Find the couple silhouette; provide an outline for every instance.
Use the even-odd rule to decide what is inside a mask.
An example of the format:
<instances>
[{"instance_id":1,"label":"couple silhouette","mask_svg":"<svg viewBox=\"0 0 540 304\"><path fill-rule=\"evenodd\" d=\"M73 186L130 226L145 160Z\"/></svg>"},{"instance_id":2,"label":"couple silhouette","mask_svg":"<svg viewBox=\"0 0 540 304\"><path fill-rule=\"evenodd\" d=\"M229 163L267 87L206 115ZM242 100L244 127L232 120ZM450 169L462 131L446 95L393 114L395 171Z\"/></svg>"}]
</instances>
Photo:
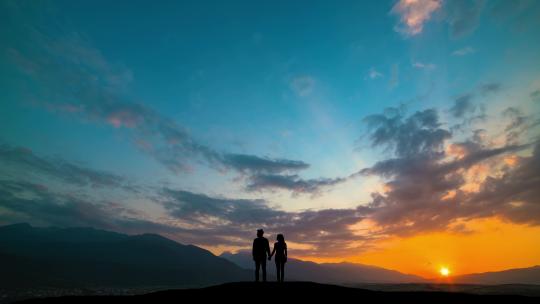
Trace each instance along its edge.
<instances>
[{"instance_id":1,"label":"couple silhouette","mask_svg":"<svg viewBox=\"0 0 540 304\"><path fill-rule=\"evenodd\" d=\"M268 239L263 237L264 233L263 229L257 229L257 238L254 239L253 244L252 254L255 265L255 281L259 283L259 275L261 267L262 269L262 278L263 282L266 282L266 260L270 260L275 253L276 274L278 282L284 282L284 267L287 260L287 247L283 234L277 234L277 241L274 245L273 251L271 253Z\"/></svg>"}]
</instances>

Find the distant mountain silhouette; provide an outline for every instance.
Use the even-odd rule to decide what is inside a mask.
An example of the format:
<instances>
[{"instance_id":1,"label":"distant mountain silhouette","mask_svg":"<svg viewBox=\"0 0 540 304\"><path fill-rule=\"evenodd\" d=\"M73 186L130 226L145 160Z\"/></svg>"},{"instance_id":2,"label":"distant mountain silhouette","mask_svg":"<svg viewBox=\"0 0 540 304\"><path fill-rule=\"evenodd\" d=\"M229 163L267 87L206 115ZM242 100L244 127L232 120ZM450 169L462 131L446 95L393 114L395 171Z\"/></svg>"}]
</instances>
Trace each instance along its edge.
<instances>
[{"instance_id":1,"label":"distant mountain silhouette","mask_svg":"<svg viewBox=\"0 0 540 304\"><path fill-rule=\"evenodd\" d=\"M227 260L216 256L208 251L192 245L184 245L158 235L146 234L133 236L90 228L35 228L25 223L0 227L0 287L46 286L67 287L96 286L189 286L194 287L211 285L226 282L251 280L252 273L239 267Z\"/></svg>"},{"instance_id":2,"label":"distant mountain silhouette","mask_svg":"<svg viewBox=\"0 0 540 304\"><path fill-rule=\"evenodd\" d=\"M414 283L425 282L426 280L418 276L400 273L400 272L373 266L353 263L325 263L319 264L312 262L304 261L292 258L289 258L286 264L285 273L285 277L290 280L309 281L324 283L340 284L365 282L370 283ZM234 254L225 251L221 256L241 267L247 269L253 269L254 266L249 253L245 252ZM275 276L275 265L271 262L267 267L270 275Z\"/></svg>"},{"instance_id":3,"label":"distant mountain silhouette","mask_svg":"<svg viewBox=\"0 0 540 304\"><path fill-rule=\"evenodd\" d=\"M209 302L228 303L268 303L272 302L289 303L328 303L347 303L351 302L366 303L435 303L439 304L448 303L538 303L538 297L532 297L516 295L494 295L490 294L482 295L457 292L403 291L386 292L307 282L292 282L278 283L272 282L264 283L238 282L198 289L170 290L132 296L69 296L50 298L33 299L23 302L33 304L94 303L181 303L191 300L203 303Z\"/></svg>"},{"instance_id":4,"label":"distant mountain silhouette","mask_svg":"<svg viewBox=\"0 0 540 304\"><path fill-rule=\"evenodd\" d=\"M534 267L514 269L496 272L490 272L470 274L454 277L453 282L469 284L487 284L491 285L502 284L535 284L540 285L540 266L534 266Z\"/></svg>"}]
</instances>

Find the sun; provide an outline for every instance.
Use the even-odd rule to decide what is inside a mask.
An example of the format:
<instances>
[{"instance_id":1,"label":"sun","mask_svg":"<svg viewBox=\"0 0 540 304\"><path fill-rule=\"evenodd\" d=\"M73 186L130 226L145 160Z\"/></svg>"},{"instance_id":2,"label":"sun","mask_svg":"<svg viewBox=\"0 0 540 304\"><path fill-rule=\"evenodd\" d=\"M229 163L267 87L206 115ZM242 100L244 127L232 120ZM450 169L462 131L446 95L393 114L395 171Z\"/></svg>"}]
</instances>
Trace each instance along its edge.
<instances>
[{"instance_id":1,"label":"sun","mask_svg":"<svg viewBox=\"0 0 540 304\"><path fill-rule=\"evenodd\" d=\"M450 273L450 270L446 267L441 267L440 271L439 269L440 274L444 277L448 277Z\"/></svg>"}]
</instances>

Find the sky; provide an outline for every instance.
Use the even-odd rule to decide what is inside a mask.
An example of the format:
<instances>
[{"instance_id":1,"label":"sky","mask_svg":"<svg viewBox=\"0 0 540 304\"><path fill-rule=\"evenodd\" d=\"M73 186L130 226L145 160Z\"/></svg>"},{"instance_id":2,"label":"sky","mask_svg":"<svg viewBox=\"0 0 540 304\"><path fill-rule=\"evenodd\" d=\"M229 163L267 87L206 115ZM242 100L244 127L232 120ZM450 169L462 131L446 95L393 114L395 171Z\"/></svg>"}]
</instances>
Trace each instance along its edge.
<instances>
[{"instance_id":1,"label":"sky","mask_svg":"<svg viewBox=\"0 0 540 304\"><path fill-rule=\"evenodd\" d=\"M271 242L279 232L284 234L292 257L319 262L358 262L434 278L442 266L450 269L452 275L540 265L540 34L540 1L425 0L375 1L132 1L1 1L0 9L0 225L24 222L37 226L86 226L128 233L157 233L181 242L198 245L217 254L249 249L257 228L263 228Z\"/></svg>"}]
</instances>

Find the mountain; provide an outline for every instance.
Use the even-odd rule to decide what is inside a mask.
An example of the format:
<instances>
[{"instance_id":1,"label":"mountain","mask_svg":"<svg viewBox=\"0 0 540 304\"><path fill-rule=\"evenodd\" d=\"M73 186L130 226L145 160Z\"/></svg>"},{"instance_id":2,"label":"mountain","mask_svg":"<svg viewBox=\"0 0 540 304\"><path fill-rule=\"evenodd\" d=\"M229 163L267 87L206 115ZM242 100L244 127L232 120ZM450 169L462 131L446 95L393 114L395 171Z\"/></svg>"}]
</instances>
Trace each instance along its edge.
<instances>
[{"instance_id":1,"label":"mountain","mask_svg":"<svg viewBox=\"0 0 540 304\"><path fill-rule=\"evenodd\" d=\"M540 285L540 264L534 267L505 270L505 271L470 274L454 277L452 281L466 284L484 284L488 285L503 284L533 284Z\"/></svg>"},{"instance_id":2,"label":"mountain","mask_svg":"<svg viewBox=\"0 0 540 304\"><path fill-rule=\"evenodd\" d=\"M90 228L35 228L25 223L0 227L0 286L5 287L43 286L64 287L105 286L130 287L143 286L205 286L219 283L252 279L252 273L244 270L227 260L216 256L208 251L192 245L184 245L155 234L128 235Z\"/></svg>"},{"instance_id":3,"label":"mountain","mask_svg":"<svg viewBox=\"0 0 540 304\"><path fill-rule=\"evenodd\" d=\"M423 278L414 275L404 274L399 272L378 267L353 263L325 263L319 264L312 262L289 258L286 264L285 273L286 279L302 281L312 281L322 283L344 284L351 283L360 283L364 282L371 283L411 283L426 282ZM241 267L247 269L254 269L254 265L249 253L243 252L235 254L224 252L221 256ZM275 266L273 261L267 264L267 269L270 275L275 276Z\"/></svg>"}]
</instances>

